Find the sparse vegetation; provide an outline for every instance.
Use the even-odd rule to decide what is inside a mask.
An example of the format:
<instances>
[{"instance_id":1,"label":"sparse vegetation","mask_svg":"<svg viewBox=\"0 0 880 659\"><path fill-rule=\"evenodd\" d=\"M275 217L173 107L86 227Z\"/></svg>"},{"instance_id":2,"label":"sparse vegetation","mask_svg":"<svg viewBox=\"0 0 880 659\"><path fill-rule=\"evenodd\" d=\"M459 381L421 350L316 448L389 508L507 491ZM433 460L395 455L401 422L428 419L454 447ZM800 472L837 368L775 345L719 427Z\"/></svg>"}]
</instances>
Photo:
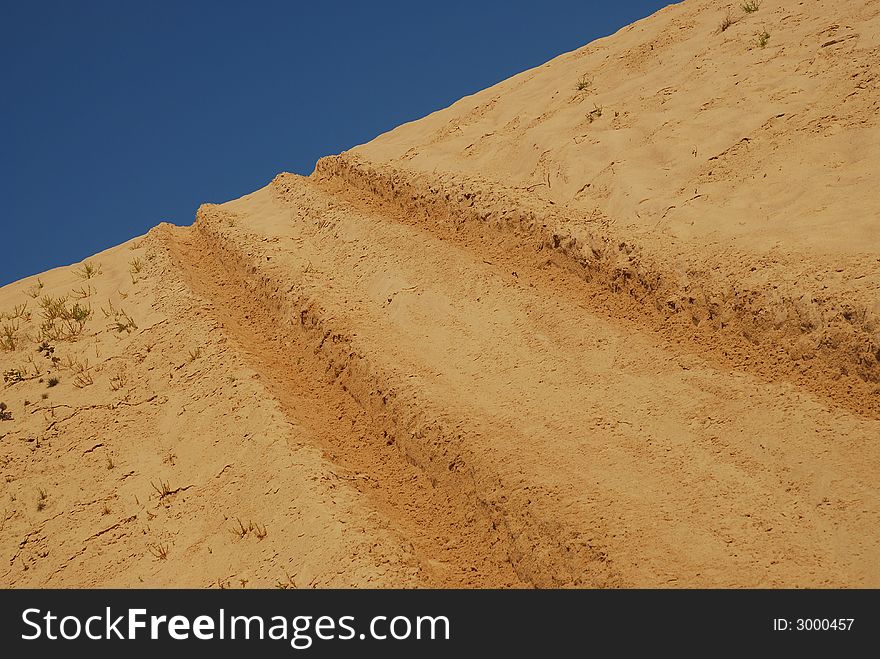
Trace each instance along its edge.
<instances>
[{"instance_id":1,"label":"sparse vegetation","mask_svg":"<svg viewBox=\"0 0 880 659\"><path fill-rule=\"evenodd\" d=\"M12 321L3 324L2 328L0 328L0 346L3 350L12 351L16 349L17 341L17 336L19 328L19 323L16 321Z\"/></svg>"},{"instance_id":2,"label":"sparse vegetation","mask_svg":"<svg viewBox=\"0 0 880 659\"><path fill-rule=\"evenodd\" d=\"M11 312L0 312L0 320L6 319L13 320L21 319L26 321L30 319L30 314L27 310L27 303L16 305Z\"/></svg>"},{"instance_id":3,"label":"sparse vegetation","mask_svg":"<svg viewBox=\"0 0 880 659\"><path fill-rule=\"evenodd\" d=\"M43 282L38 278L36 282L33 286L26 290L26 294L31 298L36 299L40 294L44 286Z\"/></svg>"},{"instance_id":4,"label":"sparse vegetation","mask_svg":"<svg viewBox=\"0 0 880 659\"><path fill-rule=\"evenodd\" d=\"M169 548L167 544L158 544L149 545L148 548L151 554L155 557L160 560L166 560L169 552Z\"/></svg>"},{"instance_id":5,"label":"sparse vegetation","mask_svg":"<svg viewBox=\"0 0 880 659\"><path fill-rule=\"evenodd\" d=\"M143 267L143 262L140 258L136 258L129 262L129 272L132 284L136 284L139 280L138 275L140 274Z\"/></svg>"},{"instance_id":6,"label":"sparse vegetation","mask_svg":"<svg viewBox=\"0 0 880 659\"><path fill-rule=\"evenodd\" d=\"M85 261L81 267L76 272L78 276L84 279L90 279L101 274L101 268L99 264L95 264L90 261Z\"/></svg>"},{"instance_id":7,"label":"sparse vegetation","mask_svg":"<svg viewBox=\"0 0 880 659\"><path fill-rule=\"evenodd\" d=\"M105 503L102 510L102 516L106 516L112 513L108 505Z\"/></svg>"},{"instance_id":8,"label":"sparse vegetation","mask_svg":"<svg viewBox=\"0 0 880 659\"><path fill-rule=\"evenodd\" d=\"M737 22L735 18L728 12L722 20L719 26L719 32L724 32L736 22Z\"/></svg>"},{"instance_id":9,"label":"sparse vegetation","mask_svg":"<svg viewBox=\"0 0 880 659\"><path fill-rule=\"evenodd\" d=\"M78 388L84 388L93 384L94 381L91 375L87 370L84 370L75 376L73 383Z\"/></svg>"},{"instance_id":10,"label":"sparse vegetation","mask_svg":"<svg viewBox=\"0 0 880 659\"><path fill-rule=\"evenodd\" d=\"M62 297L54 298L48 295L41 297L39 304L41 308L43 317L48 320L53 320L63 316L66 302L66 298Z\"/></svg>"},{"instance_id":11,"label":"sparse vegetation","mask_svg":"<svg viewBox=\"0 0 880 659\"><path fill-rule=\"evenodd\" d=\"M151 482L153 489L157 492L159 496L159 500L162 500L167 497L172 493L168 483L163 481L160 479L158 486L157 484Z\"/></svg>"},{"instance_id":12,"label":"sparse vegetation","mask_svg":"<svg viewBox=\"0 0 880 659\"><path fill-rule=\"evenodd\" d=\"M71 295L77 299L84 299L89 297L96 291L88 284L78 289L74 289L71 294Z\"/></svg>"},{"instance_id":13,"label":"sparse vegetation","mask_svg":"<svg viewBox=\"0 0 880 659\"><path fill-rule=\"evenodd\" d=\"M110 470L114 469L116 465L112 458L108 456L107 461L107 469Z\"/></svg>"},{"instance_id":14,"label":"sparse vegetation","mask_svg":"<svg viewBox=\"0 0 880 659\"><path fill-rule=\"evenodd\" d=\"M44 510L46 506L46 502L48 495L44 489L40 488L38 491L39 498L37 504L37 510L40 511Z\"/></svg>"},{"instance_id":15,"label":"sparse vegetation","mask_svg":"<svg viewBox=\"0 0 880 659\"><path fill-rule=\"evenodd\" d=\"M757 44L761 49L765 48L770 38L770 34L765 30L758 34L757 40Z\"/></svg>"},{"instance_id":16,"label":"sparse vegetation","mask_svg":"<svg viewBox=\"0 0 880 659\"><path fill-rule=\"evenodd\" d=\"M77 302L68 308L66 297L53 298L49 296L44 296L39 303L42 310L43 322L40 329L40 337L43 342L50 340L65 340L70 341L74 340L83 332L88 321L92 318L93 314L91 306L84 306Z\"/></svg>"},{"instance_id":17,"label":"sparse vegetation","mask_svg":"<svg viewBox=\"0 0 880 659\"><path fill-rule=\"evenodd\" d=\"M54 376L49 378L47 382L47 386L50 388L57 386L61 380L58 377L54 377Z\"/></svg>"},{"instance_id":18,"label":"sparse vegetation","mask_svg":"<svg viewBox=\"0 0 880 659\"><path fill-rule=\"evenodd\" d=\"M603 111L602 107L598 106L594 106L594 109L589 112L587 116L589 122L591 123L597 119L602 116Z\"/></svg>"},{"instance_id":19,"label":"sparse vegetation","mask_svg":"<svg viewBox=\"0 0 880 659\"><path fill-rule=\"evenodd\" d=\"M33 355L28 355L27 359L28 363L33 369L34 375L33 377L38 377L42 371L41 367L37 363ZM26 367L23 371L19 371L22 376L22 381L27 375L27 370ZM56 359L50 355L46 355L51 358L53 362L53 364L56 363Z\"/></svg>"},{"instance_id":20,"label":"sparse vegetation","mask_svg":"<svg viewBox=\"0 0 880 659\"><path fill-rule=\"evenodd\" d=\"M193 362L201 356L201 346L196 348L189 351L189 362Z\"/></svg>"},{"instance_id":21,"label":"sparse vegetation","mask_svg":"<svg viewBox=\"0 0 880 659\"><path fill-rule=\"evenodd\" d=\"M0 419L5 421L14 419L12 413L8 410L5 402L0 402Z\"/></svg>"},{"instance_id":22,"label":"sparse vegetation","mask_svg":"<svg viewBox=\"0 0 880 659\"><path fill-rule=\"evenodd\" d=\"M101 309L106 318L112 318L111 327L120 333L125 332L130 333L137 328L137 324L122 308L116 309L110 300L108 302L109 309Z\"/></svg>"},{"instance_id":23,"label":"sparse vegetation","mask_svg":"<svg viewBox=\"0 0 880 659\"><path fill-rule=\"evenodd\" d=\"M237 526L232 529L233 533L243 540L248 534L252 534L259 540L264 539L267 535L267 530L264 524L263 526L250 521L246 527L240 518L236 518Z\"/></svg>"},{"instance_id":24,"label":"sparse vegetation","mask_svg":"<svg viewBox=\"0 0 880 659\"><path fill-rule=\"evenodd\" d=\"M757 0L751 0L741 5L742 10L746 13L752 13L758 11L761 3Z\"/></svg>"},{"instance_id":25,"label":"sparse vegetation","mask_svg":"<svg viewBox=\"0 0 880 659\"><path fill-rule=\"evenodd\" d=\"M281 589L296 589L297 587L293 577L285 570L286 581L279 580L276 584L276 588Z\"/></svg>"},{"instance_id":26,"label":"sparse vegetation","mask_svg":"<svg viewBox=\"0 0 880 659\"><path fill-rule=\"evenodd\" d=\"M68 357L67 366L74 374L73 384L78 388L83 388L94 383L94 381L91 375L88 360L81 362Z\"/></svg>"},{"instance_id":27,"label":"sparse vegetation","mask_svg":"<svg viewBox=\"0 0 880 659\"><path fill-rule=\"evenodd\" d=\"M576 85L576 91L580 92L589 90L592 86L592 80L590 79L584 73L578 81Z\"/></svg>"}]
</instances>

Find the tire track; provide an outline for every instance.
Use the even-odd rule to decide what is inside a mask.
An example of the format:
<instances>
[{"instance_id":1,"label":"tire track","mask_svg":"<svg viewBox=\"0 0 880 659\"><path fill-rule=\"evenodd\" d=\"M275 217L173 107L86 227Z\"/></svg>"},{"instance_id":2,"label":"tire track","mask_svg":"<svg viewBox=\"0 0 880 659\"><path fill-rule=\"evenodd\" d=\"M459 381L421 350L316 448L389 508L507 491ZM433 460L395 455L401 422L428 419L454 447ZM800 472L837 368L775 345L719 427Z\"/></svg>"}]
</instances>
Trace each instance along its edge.
<instances>
[{"instance_id":1,"label":"tire track","mask_svg":"<svg viewBox=\"0 0 880 659\"><path fill-rule=\"evenodd\" d=\"M173 261L192 290L208 302L208 308L282 406L291 421L307 429L319 443L327 458L341 468L339 476L351 482L371 503L403 541L411 543L421 567L425 587L505 587L526 585L517 575L491 522L474 509L474 501L463 493L444 489L408 460L397 447L387 424L357 404L353 398L327 377L327 363L322 363L306 332L291 326L279 309L266 306L227 253L221 253L207 235L194 228L170 234L167 245Z\"/></svg>"}]
</instances>

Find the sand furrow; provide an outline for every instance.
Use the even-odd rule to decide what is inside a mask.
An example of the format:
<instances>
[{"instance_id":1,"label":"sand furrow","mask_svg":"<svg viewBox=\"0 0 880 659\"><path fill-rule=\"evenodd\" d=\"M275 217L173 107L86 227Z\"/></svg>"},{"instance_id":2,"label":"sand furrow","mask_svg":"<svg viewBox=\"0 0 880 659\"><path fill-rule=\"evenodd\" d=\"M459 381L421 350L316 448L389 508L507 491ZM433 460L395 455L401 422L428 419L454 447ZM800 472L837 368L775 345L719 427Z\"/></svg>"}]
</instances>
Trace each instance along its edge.
<instances>
[{"instance_id":1,"label":"sand furrow","mask_svg":"<svg viewBox=\"0 0 880 659\"><path fill-rule=\"evenodd\" d=\"M220 207L202 207L197 227L210 242L226 250L217 261L237 261L260 305L307 330L321 371L365 411L388 411L395 447L441 491L463 493L471 507L493 525L492 540L523 580L538 585L821 585L877 582L877 544L867 531L878 523L878 496L872 475L878 467L872 440L879 432L877 423L784 382L763 381L744 370L722 368L623 319L601 314L558 293L562 285L583 296L598 294L582 281L522 260L516 267L408 224L379 206L357 207L346 197L300 177L287 177L266 189ZM417 520L420 502L411 502Z\"/></svg>"}]
</instances>

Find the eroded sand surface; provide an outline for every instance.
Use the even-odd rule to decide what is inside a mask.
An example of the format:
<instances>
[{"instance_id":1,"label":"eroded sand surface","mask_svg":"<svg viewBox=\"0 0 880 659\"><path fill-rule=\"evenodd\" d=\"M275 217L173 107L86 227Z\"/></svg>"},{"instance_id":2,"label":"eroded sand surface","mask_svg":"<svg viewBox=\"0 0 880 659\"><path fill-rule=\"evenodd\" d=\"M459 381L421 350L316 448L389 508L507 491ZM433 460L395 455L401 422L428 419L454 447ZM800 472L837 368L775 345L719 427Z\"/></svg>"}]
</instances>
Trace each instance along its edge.
<instances>
[{"instance_id":1,"label":"eroded sand surface","mask_svg":"<svg viewBox=\"0 0 880 659\"><path fill-rule=\"evenodd\" d=\"M147 235L87 260L0 288L4 416L0 424L0 583L7 586L325 587L329 586L604 587L879 586L880 582L880 222L877 202L880 2L766 2L753 14L731 5L732 26L717 31L726 11L706 2L685 2L339 156L322 159L311 177L281 174L265 188L227 204L202 206L193 227L158 226Z\"/></svg>"}]
</instances>

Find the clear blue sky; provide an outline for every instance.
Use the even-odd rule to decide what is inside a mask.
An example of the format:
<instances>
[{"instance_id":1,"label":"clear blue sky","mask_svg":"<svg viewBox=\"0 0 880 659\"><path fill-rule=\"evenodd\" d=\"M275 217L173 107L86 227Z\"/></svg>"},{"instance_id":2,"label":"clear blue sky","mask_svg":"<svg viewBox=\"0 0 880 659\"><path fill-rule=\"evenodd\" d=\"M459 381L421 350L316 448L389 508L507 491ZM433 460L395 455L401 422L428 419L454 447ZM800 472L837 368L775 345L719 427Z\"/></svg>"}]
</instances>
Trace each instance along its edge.
<instances>
[{"instance_id":1,"label":"clear blue sky","mask_svg":"<svg viewBox=\"0 0 880 659\"><path fill-rule=\"evenodd\" d=\"M363 143L403 122L416 119L512 75L609 33L668 4L657 0L504 2L290 1L21 1L0 0L0 115L2 132L0 183L3 255L0 259L0 285L60 265L71 263L142 233L162 220L189 225L200 202L223 202L262 187L280 170L309 174L318 158Z\"/></svg>"}]
</instances>

